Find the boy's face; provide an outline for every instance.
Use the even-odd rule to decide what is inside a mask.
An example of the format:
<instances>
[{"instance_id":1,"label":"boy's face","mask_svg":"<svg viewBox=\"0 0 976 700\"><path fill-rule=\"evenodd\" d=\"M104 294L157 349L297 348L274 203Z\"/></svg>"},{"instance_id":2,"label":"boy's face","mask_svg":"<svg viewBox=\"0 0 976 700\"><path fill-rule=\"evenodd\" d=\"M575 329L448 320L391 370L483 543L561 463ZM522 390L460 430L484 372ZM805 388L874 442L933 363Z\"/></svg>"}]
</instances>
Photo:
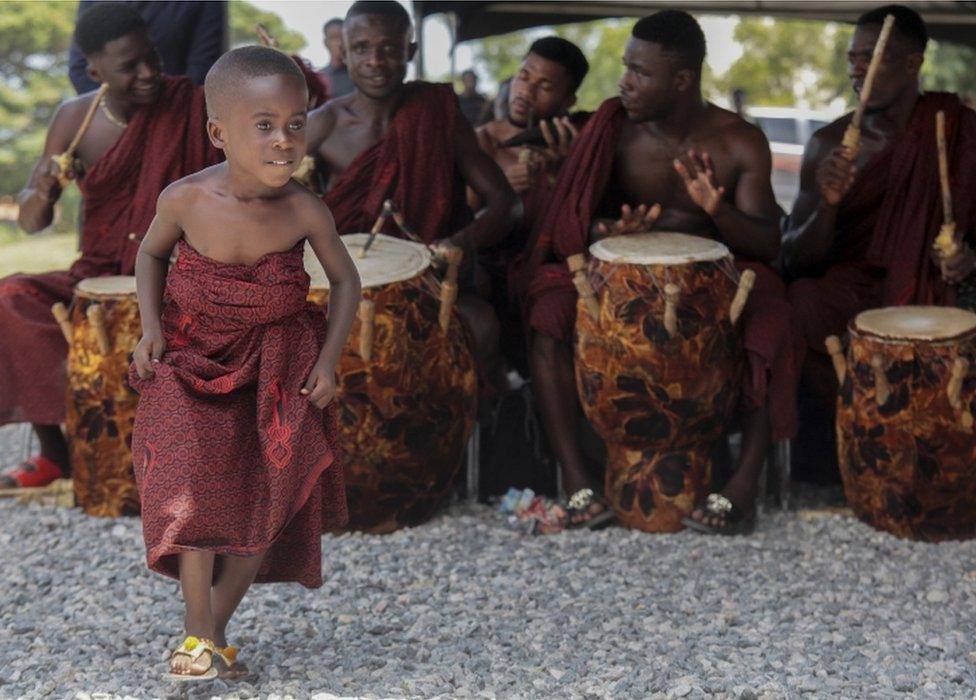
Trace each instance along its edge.
<instances>
[{"instance_id":1,"label":"boy's face","mask_svg":"<svg viewBox=\"0 0 976 700\"><path fill-rule=\"evenodd\" d=\"M88 73L94 81L100 83L107 82L111 93L117 98L136 104L152 104L158 96L161 88L161 63L156 47L144 31L137 31L106 43L101 51L86 57L88 64Z\"/></svg>"},{"instance_id":2,"label":"boy's face","mask_svg":"<svg viewBox=\"0 0 976 700\"><path fill-rule=\"evenodd\" d=\"M208 126L212 142L223 150L229 163L238 169L250 174L267 187L284 187L298 167L306 151L307 88L304 81L295 76L285 75L272 75L245 79L241 90L232 97L226 97L227 104L218 117L212 118Z\"/></svg>"}]
</instances>

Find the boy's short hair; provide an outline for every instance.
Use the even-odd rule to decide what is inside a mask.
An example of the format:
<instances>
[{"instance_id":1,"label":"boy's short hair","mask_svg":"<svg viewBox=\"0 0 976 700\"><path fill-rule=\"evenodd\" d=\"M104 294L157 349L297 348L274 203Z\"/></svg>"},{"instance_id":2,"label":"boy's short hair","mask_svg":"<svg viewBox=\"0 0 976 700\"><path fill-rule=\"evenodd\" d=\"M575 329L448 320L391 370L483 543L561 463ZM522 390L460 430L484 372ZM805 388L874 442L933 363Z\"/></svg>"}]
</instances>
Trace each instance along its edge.
<instances>
[{"instance_id":1,"label":"boy's short hair","mask_svg":"<svg viewBox=\"0 0 976 700\"><path fill-rule=\"evenodd\" d=\"M565 68L569 76L572 89L575 92L583 81L589 70L589 64L583 53L576 44L557 36L551 36L538 39L529 48L528 54L535 54L541 57L559 64Z\"/></svg>"},{"instance_id":2,"label":"boy's short hair","mask_svg":"<svg viewBox=\"0 0 976 700\"><path fill-rule=\"evenodd\" d=\"M328 31L332 26L338 26L341 30L343 23L343 19L338 17L334 17L326 22L323 26L323 33Z\"/></svg>"},{"instance_id":3,"label":"boy's short hair","mask_svg":"<svg viewBox=\"0 0 976 700\"><path fill-rule=\"evenodd\" d=\"M658 44L667 52L677 58L682 68L689 68L700 77L706 52L706 43L704 34L698 22L689 13L679 10L664 10L639 20L632 29L632 36L637 39Z\"/></svg>"},{"instance_id":4,"label":"boy's short hair","mask_svg":"<svg viewBox=\"0 0 976 700\"><path fill-rule=\"evenodd\" d=\"M920 15L909 7L891 4L873 9L861 15L856 22L856 26L875 25L882 25L888 15L894 16L894 30L909 43L920 51L924 53L928 40L928 32L924 21Z\"/></svg>"},{"instance_id":5,"label":"boy's short hair","mask_svg":"<svg viewBox=\"0 0 976 700\"><path fill-rule=\"evenodd\" d=\"M135 9L121 2L101 2L83 11L77 21L74 33L75 40L83 55L90 56L100 53L106 44L134 32L147 32L147 26L143 18Z\"/></svg>"},{"instance_id":6,"label":"boy's short hair","mask_svg":"<svg viewBox=\"0 0 976 700\"><path fill-rule=\"evenodd\" d=\"M229 51L222 55L209 70L205 78L204 87L208 116L212 117L217 116L221 107L231 95L240 95L242 85L247 79L275 75L284 75L293 77L305 84L304 74L292 58L280 51L262 46L246 46Z\"/></svg>"}]
</instances>

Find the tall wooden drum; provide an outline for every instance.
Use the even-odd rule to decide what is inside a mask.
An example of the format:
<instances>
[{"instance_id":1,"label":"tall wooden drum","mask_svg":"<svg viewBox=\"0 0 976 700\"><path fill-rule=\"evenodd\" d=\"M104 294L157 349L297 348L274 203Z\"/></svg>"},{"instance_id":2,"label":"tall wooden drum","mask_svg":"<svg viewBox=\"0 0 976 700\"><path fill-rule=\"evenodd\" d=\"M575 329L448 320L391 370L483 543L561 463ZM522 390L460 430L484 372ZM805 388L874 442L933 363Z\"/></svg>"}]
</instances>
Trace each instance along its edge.
<instances>
[{"instance_id":1,"label":"tall wooden drum","mask_svg":"<svg viewBox=\"0 0 976 700\"><path fill-rule=\"evenodd\" d=\"M607 238L591 246L588 270L577 269L576 281L581 293L577 311L575 356L577 385L585 414L607 444L606 496L623 524L651 532L681 530L681 521L707 493L710 484L712 444L724 434L738 398L744 357L740 339L729 314L738 279L728 248L713 240L677 233L651 233Z\"/></svg>"},{"instance_id":2,"label":"tall wooden drum","mask_svg":"<svg viewBox=\"0 0 976 700\"><path fill-rule=\"evenodd\" d=\"M973 412L976 408L976 381L972 370L976 354L976 314L961 309L937 307L900 307L871 310L859 314L849 325L850 344L845 358L835 337L827 340L841 383L837 417L838 456L846 496L857 516L869 524L902 537L930 540L969 538L976 532L976 436L973 429Z\"/></svg>"},{"instance_id":3,"label":"tall wooden drum","mask_svg":"<svg viewBox=\"0 0 976 700\"><path fill-rule=\"evenodd\" d=\"M68 378L67 415L66 423L77 503L89 514L101 516L136 515L140 509L131 456L131 435L138 396L128 385L127 376L132 354L141 336L135 278L131 276L108 276L82 280L76 286L70 318L71 334L67 363Z\"/></svg>"},{"instance_id":4,"label":"tall wooden drum","mask_svg":"<svg viewBox=\"0 0 976 700\"><path fill-rule=\"evenodd\" d=\"M466 442L473 428L477 409L477 371L469 337L457 314L446 309L442 317L441 284L431 270L431 256L424 245L379 234L364 258L360 256L368 234L352 234L341 237L361 273L363 300L338 366L337 402L351 529L382 533L425 522L449 499L462 464ZM328 306L328 281L315 256L306 248L306 267L312 279L310 301Z\"/></svg>"}]
</instances>

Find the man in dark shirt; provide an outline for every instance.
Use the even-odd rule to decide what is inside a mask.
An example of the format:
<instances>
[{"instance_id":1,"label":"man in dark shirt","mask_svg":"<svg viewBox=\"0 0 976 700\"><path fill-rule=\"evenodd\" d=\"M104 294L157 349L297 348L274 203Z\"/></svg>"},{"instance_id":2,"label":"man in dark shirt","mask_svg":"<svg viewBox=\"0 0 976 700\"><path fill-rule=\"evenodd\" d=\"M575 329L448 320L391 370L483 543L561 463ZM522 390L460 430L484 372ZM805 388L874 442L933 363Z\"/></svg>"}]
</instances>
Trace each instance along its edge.
<instances>
[{"instance_id":1,"label":"man in dark shirt","mask_svg":"<svg viewBox=\"0 0 976 700\"><path fill-rule=\"evenodd\" d=\"M323 42L330 55L330 62L318 73L327 79L329 94L329 99L340 97L353 91L355 87L349 76L345 62L343 36L343 20L339 18L332 18L323 27Z\"/></svg>"},{"instance_id":2,"label":"man in dark shirt","mask_svg":"<svg viewBox=\"0 0 976 700\"><path fill-rule=\"evenodd\" d=\"M148 25L150 37L156 46L161 59L163 72L169 75L186 75L196 84L202 85L207 72L226 47L227 31L227 1L208 0L188 2L160 1L152 2L126 2L136 9ZM97 89L98 85L87 74L87 61L73 40L70 49L69 76L76 91L81 94ZM93 5L98 4L98 0L81 0L78 4L78 16Z\"/></svg>"},{"instance_id":3,"label":"man in dark shirt","mask_svg":"<svg viewBox=\"0 0 976 700\"><path fill-rule=\"evenodd\" d=\"M474 126L479 126L487 100L485 96L477 92L477 85L478 79L476 74L471 70L465 70L461 76L463 87L463 92L459 95L459 99L461 111L467 120Z\"/></svg>"}]
</instances>

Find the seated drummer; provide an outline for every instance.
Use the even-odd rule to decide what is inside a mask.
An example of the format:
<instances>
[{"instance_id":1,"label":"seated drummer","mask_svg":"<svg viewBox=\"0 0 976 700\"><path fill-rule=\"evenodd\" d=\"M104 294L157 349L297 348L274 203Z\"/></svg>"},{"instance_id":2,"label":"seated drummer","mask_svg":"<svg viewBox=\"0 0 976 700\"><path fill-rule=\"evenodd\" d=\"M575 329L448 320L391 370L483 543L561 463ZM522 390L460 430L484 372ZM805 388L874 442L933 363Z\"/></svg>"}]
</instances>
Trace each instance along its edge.
<instances>
[{"instance_id":1,"label":"seated drummer","mask_svg":"<svg viewBox=\"0 0 976 700\"><path fill-rule=\"evenodd\" d=\"M83 222L80 234L80 257L68 270L37 275L15 274L0 281L0 423L31 421L40 440L40 453L0 478L1 487L40 487L67 473L68 449L60 427L66 412L66 342L50 310L56 302L70 304L74 285L83 278L132 273L138 245L154 214L157 196L170 183L218 161L219 155L206 136L206 114L202 90L185 77L163 77L159 57L140 13L123 3L101 3L80 14L74 38L87 59L90 78L109 87L78 147L70 176L76 177L83 196ZM30 234L50 225L63 188L52 166L51 157L65 152L97 95L92 91L61 103L52 120L41 157L19 198L19 226Z\"/></svg>"},{"instance_id":2,"label":"seated drummer","mask_svg":"<svg viewBox=\"0 0 976 700\"><path fill-rule=\"evenodd\" d=\"M574 140L590 115L587 111L568 114L577 99L576 93L590 67L581 50L571 42L555 35L536 40L530 47L509 87L507 117L492 121L476 129L479 146L500 166L513 190L522 198L523 220L498 246L479 255L476 281L479 294L490 301L501 321L503 351L519 364L524 364L525 344L517 308L509 303L508 282L512 262L521 251L536 219L543 211L556 176ZM534 125L541 129L545 147L538 145L502 148L501 144L528 131ZM474 212L482 208L482 199L469 187L468 202Z\"/></svg>"},{"instance_id":3,"label":"seated drummer","mask_svg":"<svg viewBox=\"0 0 976 700\"><path fill-rule=\"evenodd\" d=\"M586 476L576 431L578 401L574 378L572 339L577 296L565 262L567 256L585 251L596 238L655 230L684 232L717 239L730 247L740 265L757 271L756 284L740 322L748 358L741 422L743 437L741 463L720 494L692 513L686 524L709 533L747 532L754 522L757 480L772 437L778 440L790 437L795 428L795 392L789 331L790 311L780 279L767 267L779 253L778 208L771 189L771 154L763 133L734 114L704 101L700 81L706 45L701 28L687 12L664 10L637 22L623 57L625 72L620 84L621 97L605 101L581 133L557 183L550 206L532 231L522 288L527 319L532 331L532 370L545 425L563 471L563 484L571 497L571 524L600 521L607 504L590 493L596 489ZM621 212L618 218L600 218L612 210Z\"/></svg>"},{"instance_id":4,"label":"seated drummer","mask_svg":"<svg viewBox=\"0 0 976 700\"><path fill-rule=\"evenodd\" d=\"M848 52L849 74L856 94L863 87L873 50L886 15L894 15L894 27L875 78L861 126L860 150L851 162L840 144L852 115L848 114L816 132L807 146L801 172L800 192L787 223L783 244L784 262L792 276L805 276L789 285L797 340L807 347L802 383L830 413L836 399L837 382L824 346L826 336L844 334L849 321L860 311L877 307L911 304L955 304L959 282L972 281L976 259L971 245L976 214L976 116L955 94L920 92L919 77L927 41L926 25L915 11L895 4L869 11L859 18ZM931 248L943 220L936 140L936 112L945 112L949 172L956 229L963 236L956 254L940 261ZM805 415L802 434L816 429ZM820 433L829 430L829 425L820 425Z\"/></svg>"},{"instance_id":5,"label":"seated drummer","mask_svg":"<svg viewBox=\"0 0 976 700\"><path fill-rule=\"evenodd\" d=\"M454 246L462 248L469 265L475 251L495 244L510 230L517 217L517 199L497 165L479 149L472 127L461 114L452 85L404 81L408 64L418 47L412 40L412 24L404 7L393 0L362 0L351 5L343 25L348 71L356 90L332 101L308 115L308 152L327 165L328 191L324 198L333 214L340 234L370 231L386 200L391 198L419 239L441 253ZM498 323L489 305L462 290L457 307L473 332L485 371L490 371L497 353ZM485 204L483 213L474 222L465 200L466 186L472 188ZM390 219L382 231L392 235L405 236Z\"/></svg>"}]
</instances>

